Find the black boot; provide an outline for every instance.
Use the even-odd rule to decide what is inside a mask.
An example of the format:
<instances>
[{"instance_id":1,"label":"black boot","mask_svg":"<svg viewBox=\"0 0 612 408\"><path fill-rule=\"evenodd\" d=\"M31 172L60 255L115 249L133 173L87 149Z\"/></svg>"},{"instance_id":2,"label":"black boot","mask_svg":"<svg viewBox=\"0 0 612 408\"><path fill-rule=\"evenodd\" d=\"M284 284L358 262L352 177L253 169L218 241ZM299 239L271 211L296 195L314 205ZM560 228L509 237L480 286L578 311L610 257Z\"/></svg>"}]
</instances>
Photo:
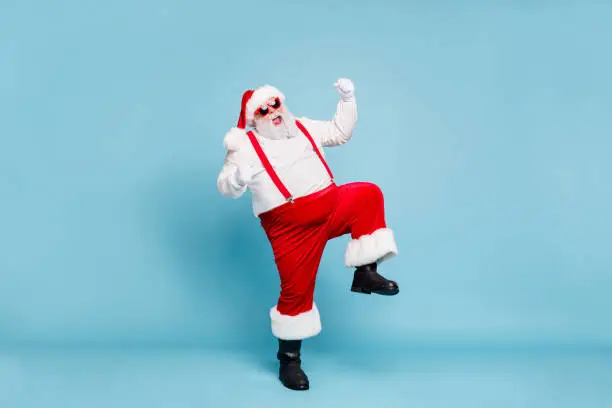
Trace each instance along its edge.
<instances>
[{"instance_id":1,"label":"black boot","mask_svg":"<svg viewBox=\"0 0 612 408\"><path fill-rule=\"evenodd\" d=\"M371 263L371 264L360 266L355 270L352 284L351 291L359 293L369 294L373 293L383 295L391 296L399 293L399 288L397 283L391 280L389 280L381 276L377 271L377 263Z\"/></svg>"},{"instance_id":2,"label":"black boot","mask_svg":"<svg viewBox=\"0 0 612 408\"><path fill-rule=\"evenodd\" d=\"M285 387L294 390L309 390L309 381L306 375L301 368L300 349L301 351L301 340L279 340L279 351L278 349L277 357L280 362L279 378Z\"/></svg>"}]
</instances>

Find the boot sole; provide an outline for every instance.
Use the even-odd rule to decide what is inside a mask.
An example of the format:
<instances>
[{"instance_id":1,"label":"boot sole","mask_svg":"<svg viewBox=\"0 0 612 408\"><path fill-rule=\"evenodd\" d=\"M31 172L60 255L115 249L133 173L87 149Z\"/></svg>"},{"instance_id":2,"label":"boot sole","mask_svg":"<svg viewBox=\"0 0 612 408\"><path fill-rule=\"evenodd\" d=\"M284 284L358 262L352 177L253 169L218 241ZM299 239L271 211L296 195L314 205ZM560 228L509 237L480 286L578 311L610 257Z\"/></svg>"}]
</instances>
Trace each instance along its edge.
<instances>
[{"instance_id":1,"label":"boot sole","mask_svg":"<svg viewBox=\"0 0 612 408\"><path fill-rule=\"evenodd\" d=\"M285 388L286 388L293 391L305 391L309 390L309 386L300 387L296 387L288 386L284 384L283 384Z\"/></svg>"},{"instance_id":2,"label":"boot sole","mask_svg":"<svg viewBox=\"0 0 612 408\"><path fill-rule=\"evenodd\" d=\"M295 385L294 384L286 383L281 380L280 379L281 384L286 388L295 391L305 391L309 389L309 384Z\"/></svg>"},{"instance_id":3,"label":"boot sole","mask_svg":"<svg viewBox=\"0 0 612 408\"><path fill-rule=\"evenodd\" d=\"M399 289L392 290L388 291L371 291L371 290L359 287L351 287L351 291L357 293L363 294L367 294L369 295L373 293L376 294L383 296L393 296L398 294L399 293Z\"/></svg>"}]
</instances>

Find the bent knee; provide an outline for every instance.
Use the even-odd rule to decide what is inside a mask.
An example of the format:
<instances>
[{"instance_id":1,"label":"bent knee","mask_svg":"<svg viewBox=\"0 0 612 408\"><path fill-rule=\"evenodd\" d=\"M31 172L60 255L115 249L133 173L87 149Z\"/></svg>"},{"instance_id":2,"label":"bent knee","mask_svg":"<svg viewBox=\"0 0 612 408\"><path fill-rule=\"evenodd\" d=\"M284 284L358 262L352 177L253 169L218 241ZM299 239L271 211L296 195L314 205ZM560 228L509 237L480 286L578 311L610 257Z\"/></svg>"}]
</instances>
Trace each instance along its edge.
<instances>
[{"instance_id":1,"label":"bent knee","mask_svg":"<svg viewBox=\"0 0 612 408\"><path fill-rule=\"evenodd\" d=\"M359 184L362 191L361 196L362 194L363 198L373 202L383 202L384 198L383 192L378 185L370 182L363 182Z\"/></svg>"}]
</instances>

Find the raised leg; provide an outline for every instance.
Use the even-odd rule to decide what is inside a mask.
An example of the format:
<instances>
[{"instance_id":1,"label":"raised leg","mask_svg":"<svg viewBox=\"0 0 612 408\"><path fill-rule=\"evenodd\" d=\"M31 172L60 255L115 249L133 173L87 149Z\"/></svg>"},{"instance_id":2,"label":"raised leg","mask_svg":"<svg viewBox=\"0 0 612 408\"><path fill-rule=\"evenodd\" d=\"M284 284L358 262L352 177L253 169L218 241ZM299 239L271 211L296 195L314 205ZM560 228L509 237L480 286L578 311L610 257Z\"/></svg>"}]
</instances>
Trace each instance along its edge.
<instances>
[{"instance_id":1,"label":"raised leg","mask_svg":"<svg viewBox=\"0 0 612 408\"><path fill-rule=\"evenodd\" d=\"M330 224L329 239L348 234L352 235L345 252L345 266L356 268L351 290L355 292L368 294L375 293L383 295L396 295L399 291L397 283L381 276L377 270L379 264L397 255L398 251L392 230L387 227L385 218L383 193L376 184L364 182L356 182L340 186L336 205Z\"/></svg>"}]
</instances>

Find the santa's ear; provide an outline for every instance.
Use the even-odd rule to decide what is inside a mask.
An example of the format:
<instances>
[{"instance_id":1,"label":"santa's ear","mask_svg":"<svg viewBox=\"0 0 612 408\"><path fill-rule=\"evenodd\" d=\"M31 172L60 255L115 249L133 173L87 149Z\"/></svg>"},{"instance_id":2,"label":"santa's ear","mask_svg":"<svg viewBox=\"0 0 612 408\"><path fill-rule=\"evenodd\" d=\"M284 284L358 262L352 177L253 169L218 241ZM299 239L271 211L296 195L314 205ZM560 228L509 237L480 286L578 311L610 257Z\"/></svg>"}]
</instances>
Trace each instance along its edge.
<instances>
[{"instance_id":1,"label":"santa's ear","mask_svg":"<svg viewBox=\"0 0 612 408\"><path fill-rule=\"evenodd\" d=\"M238 151L242 146L248 139L246 135L246 130L234 127L224 136L223 143L225 148L230 151Z\"/></svg>"}]
</instances>

